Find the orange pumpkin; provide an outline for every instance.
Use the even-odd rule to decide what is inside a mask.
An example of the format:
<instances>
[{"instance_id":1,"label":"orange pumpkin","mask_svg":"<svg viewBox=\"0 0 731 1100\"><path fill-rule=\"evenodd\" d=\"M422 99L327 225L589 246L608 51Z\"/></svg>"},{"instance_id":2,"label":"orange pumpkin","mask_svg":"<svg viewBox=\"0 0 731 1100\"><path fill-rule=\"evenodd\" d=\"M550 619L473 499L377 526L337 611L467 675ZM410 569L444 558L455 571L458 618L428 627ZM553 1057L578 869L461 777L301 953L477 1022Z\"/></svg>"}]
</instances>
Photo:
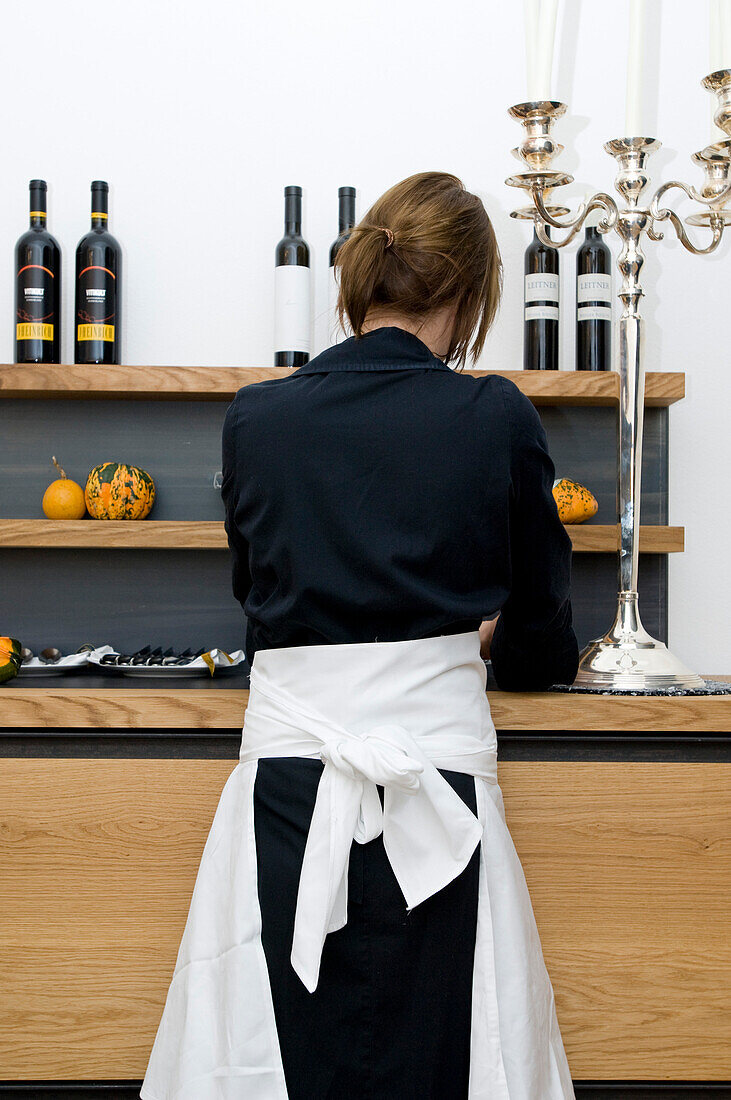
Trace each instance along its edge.
<instances>
[{"instance_id":1,"label":"orange pumpkin","mask_svg":"<svg viewBox=\"0 0 731 1100\"><path fill-rule=\"evenodd\" d=\"M20 651L21 653L21 645L18 640L7 637L0 637L0 683L7 681L17 675L21 662Z\"/></svg>"},{"instance_id":2,"label":"orange pumpkin","mask_svg":"<svg viewBox=\"0 0 731 1100\"><path fill-rule=\"evenodd\" d=\"M565 524L573 524L580 523L594 516L598 510L598 502L591 492L585 486L566 478L554 480L553 487L553 495L556 502L560 519Z\"/></svg>"},{"instance_id":3,"label":"orange pumpkin","mask_svg":"<svg viewBox=\"0 0 731 1100\"><path fill-rule=\"evenodd\" d=\"M150 475L138 467L111 462L106 462L94 467L89 473L85 490L85 498L86 506L92 518L109 520L144 519L151 511L155 498L155 485Z\"/></svg>"}]
</instances>

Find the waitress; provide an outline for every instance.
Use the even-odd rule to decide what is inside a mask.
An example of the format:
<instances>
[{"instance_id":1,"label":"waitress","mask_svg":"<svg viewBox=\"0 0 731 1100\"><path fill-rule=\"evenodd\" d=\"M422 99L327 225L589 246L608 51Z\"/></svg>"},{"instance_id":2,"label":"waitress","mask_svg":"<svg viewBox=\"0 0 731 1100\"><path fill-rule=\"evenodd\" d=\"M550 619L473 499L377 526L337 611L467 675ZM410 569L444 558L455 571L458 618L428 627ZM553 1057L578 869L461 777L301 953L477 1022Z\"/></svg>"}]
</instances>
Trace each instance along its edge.
<instances>
[{"instance_id":1,"label":"waitress","mask_svg":"<svg viewBox=\"0 0 731 1100\"><path fill-rule=\"evenodd\" d=\"M562 1100L575 1097L525 877L507 827L497 772L497 740L485 688L488 656L500 689L533 691L573 682L579 662L570 601L571 543L552 498L554 469L538 413L513 383L496 374L478 378L462 372L468 355L476 362L499 305L502 269L494 231L483 205L454 175L428 171L403 180L378 199L338 252L340 318L355 334L284 377L243 387L228 409L223 434L223 488L235 594L246 613L251 683L238 763L225 785L203 853L170 987L141 1092L143 1100Z\"/></svg>"}]
</instances>

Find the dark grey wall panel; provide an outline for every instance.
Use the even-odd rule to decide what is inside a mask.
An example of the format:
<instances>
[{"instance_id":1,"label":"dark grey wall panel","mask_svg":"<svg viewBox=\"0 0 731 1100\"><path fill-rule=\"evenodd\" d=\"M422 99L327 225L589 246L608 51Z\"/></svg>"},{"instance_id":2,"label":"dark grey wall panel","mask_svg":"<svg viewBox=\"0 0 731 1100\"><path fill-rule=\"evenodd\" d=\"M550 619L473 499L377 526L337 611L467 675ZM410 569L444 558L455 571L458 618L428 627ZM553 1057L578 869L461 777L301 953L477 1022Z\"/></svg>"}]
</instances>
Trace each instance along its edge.
<instances>
[{"instance_id":1,"label":"dark grey wall panel","mask_svg":"<svg viewBox=\"0 0 731 1100\"><path fill-rule=\"evenodd\" d=\"M162 520L180 519L211 520L222 519L223 511L219 490L213 488L213 475L221 468L221 429L227 405L223 402L56 401L0 400L0 515L18 518L43 518L41 502L45 489L55 476L50 457L55 454L68 475L83 486L90 468L104 461L120 461L143 467L156 483L156 500L151 518Z\"/></svg>"},{"instance_id":2,"label":"dark grey wall panel","mask_svg":"<svg viewBox=\"0 0 731 1100\"><path fill-rule=\"evenodd\" d=\"M21 518L42 517L41 500L46 487L55 475L49 459L55 453L68 475L83 484L92 465L109 459L143 466L156 481L157 497L151 519L217 519L223 515L219 493L212 485L214 473L221 468L220 437L226 402L54 401L0 400L0 515ZM542 407L540 411L558 474L586 483L600 502L596 523L613 523L616 516L616 413L610 408ZM645 421L642 487L642 521L648 523L666 523L667 469L667 409L648 409Z\"/></svg>"},{"instance_id":3,"label":"dark grey wall panel","mask_svg":"<svg viewBox=\"0 0 731 1100\"><path fill-rule=\"evenodd\" d=\"M98 645L109 643L125 651L134 651L149 643L166 647L221 647L229 651L243 647L246 620L231 593L231 573L228 551L112 550L3 550L0 573L0 606L2 610L2 632L18 638L33 650L53 644L66 653L88 641Z\"/></svg>"},{"instance_id":4,"label":"dark grey wall panel","mask_svg":"<svg viewBox=\"0 0 731 1100\"><path fill-rule=\"evenodd\" d=\"M617 508L617 415L611 408L578 407L544 407L539 410L558 477L568 477L586 485L598 500L599 510L592 522L606 524L616 522ZM644 440L641 487L641 522L649 524L667 524L668 463L667 456L668 409L651 408L646 410L644 426Z\"/></svg>"},{"instance_id":5,"label":"dark grey wall panel","mask_svg":"<svg viewBox=\"0 0 731 1100\"><path fill-rule=\"evenodd\" d=\"M245 617L232 595L228 551L109 550L4 550L0 562L0 602L2 630L35 650L54 644L66 653L88 641L99 645L107 643L131 652L147 644L178 647L220 646L227 650L244 648ZM610 629L616 606L617 578L616 556L602 554L574 554L572 584L575 629L581 646ZM667 641L665 605L666 563L663 555L642 555L640 569L641 612L645 626L655 636Z\"/></svg>"}]
</instances>

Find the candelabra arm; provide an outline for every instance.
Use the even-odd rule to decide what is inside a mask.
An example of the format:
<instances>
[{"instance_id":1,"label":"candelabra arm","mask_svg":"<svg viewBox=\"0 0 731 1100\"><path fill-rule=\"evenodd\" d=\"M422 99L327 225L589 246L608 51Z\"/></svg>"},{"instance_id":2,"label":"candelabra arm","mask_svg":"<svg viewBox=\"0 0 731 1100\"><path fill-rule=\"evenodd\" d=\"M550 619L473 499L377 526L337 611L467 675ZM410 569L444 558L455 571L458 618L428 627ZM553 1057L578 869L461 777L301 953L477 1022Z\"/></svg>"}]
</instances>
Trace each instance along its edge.
<instances>
[{"instance_id":1,"label":"candelabra arm","mask_svg":"<svg viewBox=\"0 0 731 1100\"><path fill-rule=\"evenodd\" d=\"M709 244L703 248L696 246L689 237L680 218L671 208L660 206L660 200L672 188L680 189L689 197L706 205L712 202L716 205L725 200L727 191L731 196L731 185L725 191L709 200L698 194L695 189L679 181L669 181L658 189L650 205L649 211L653 222L670 221L679 240L686 250L695 255L706 255L715 251L722 239L724 228L724 215L711 209L707 212L708 224L712 231L712 238ZM655 241L663 240L664 234L656 229L653 223L648 230L648 235Z\"/></svg>"},{"instance_id":2,"label":"candelabra arm","mask_svg":"<svg viewBox=\"0 0 731 1100\"><path fill-rule=\"evenodd\" d=\"M683 182L674 180L667 182L659 187L650 205L654 208L665 193L674 188L680 189L693 200L710 207L722 207L731 197L731 182L719 192L714 192L709 196L705 196L699 192L694 187Z\"/></svg>"},{"instance_id":3,"label":"candelabra arm","mask_svg":"<svg viewBox=\"0 0 731 1100\"><path fill-rule=\"evenodd\" d=\"M530 190L535 206L534 220L538 239L545 245L556 248L562 248L571 242L581 229L588 215L592 210L599 209L606 211L606 215L598 224L599 231L603 233L609 232L616 224L618 215L618 208L614 199L606 193L597 193L586 203L581 205L574 220L568 223L559 221L549 213L544 203L543 188L535 186ZM569 230L567 236L560 241L548 237L545 233L544 223L556 228Z\"/></svg>"}]
</instances>

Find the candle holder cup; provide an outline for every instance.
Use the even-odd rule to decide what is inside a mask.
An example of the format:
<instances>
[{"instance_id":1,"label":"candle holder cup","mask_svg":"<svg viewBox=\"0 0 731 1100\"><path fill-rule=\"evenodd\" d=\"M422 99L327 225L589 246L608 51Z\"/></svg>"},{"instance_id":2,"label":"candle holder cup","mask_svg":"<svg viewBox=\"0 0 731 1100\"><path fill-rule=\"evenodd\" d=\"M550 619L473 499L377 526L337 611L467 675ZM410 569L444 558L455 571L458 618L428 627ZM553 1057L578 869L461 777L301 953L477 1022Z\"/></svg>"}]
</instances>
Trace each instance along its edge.
<instances>
[{"instance_id":1,"label":"candle holder cup","mask_svg":"<svg viewBox=\"0 0 731 1100\"><path fill-rule=\"evenodd\" d=\"M524 128L525 138L513 152L528 169L507 179L506 184L529 192L532 205L512 211L512 216L533 219L540 241L561 249L574 239L592 210L603 211L597 227L600 233L616 232L622 242L617 264L622 279L618 293L622 306L615 349L615 369L619 375L619 452L618 471L619 581L618 604L614 623L603 637L591 641L582 651L575 684L601 691L635 689L641 691L702 687L705 680L685 667L662 642L652 637L643 627L639 613L638 572L641 472L644 412L644 323L638 306L644 293L640 281L644 259L642 235L655 242L664 239L660 224L670 222L683 246L694 255L710 254L718 247L726 224L731 224L731 211L725 210L731 191L731 70L718 70L701 82L719 98L714 121L728 137L692 155L692 160L703 169L704 177L700 191L677 180L662 184L648 202L645 193L650 181L647 160L662 144L653 137L634 136L609 140L603 148L617 161L615 184L620 203L607 193L597 192L565 221L566 208L547 204L552 191L573 181L572 177L552 167L562 148L552 137L552 124L566 112L566 105L551 100L518 104L508 111ZM660 202L671 189L678 189L704 208L685 219L685 224L709 228L712 237L704 248L693 243L675 211ZM566 232L562 238L547 237L546 226Z\"/></svg>"}]
</instances>

